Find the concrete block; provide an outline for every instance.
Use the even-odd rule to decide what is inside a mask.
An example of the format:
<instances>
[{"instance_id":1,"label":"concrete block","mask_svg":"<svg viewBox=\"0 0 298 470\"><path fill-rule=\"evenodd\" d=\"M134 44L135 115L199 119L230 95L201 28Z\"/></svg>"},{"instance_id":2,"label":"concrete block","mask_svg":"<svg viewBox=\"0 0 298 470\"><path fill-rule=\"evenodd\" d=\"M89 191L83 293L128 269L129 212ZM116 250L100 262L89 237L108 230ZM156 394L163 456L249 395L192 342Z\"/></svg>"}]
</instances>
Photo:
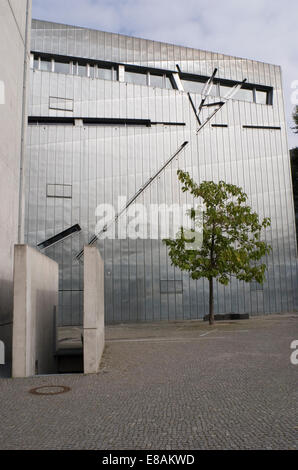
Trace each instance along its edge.
<instances>
[{"instance_id":1,"label":"concrete block","mask_svg":"<svg viewBox=\"0 0 298 470\"><path fill-rule=\"evenodd\" d=\"M83 323L84 335L84 373L87 374L97 373L98 371L105 343L104 320L104 263L96 247L85 247L84 254L84 319Z\"/></svg>"},{"instance_id":2,"label":"concrete block","mask_svg":"<svg viewBox=\"0 0 298 470\"><path fill-rule=\"evenodd\" d=\"M13 363L12 372L13 377L29 377L39 374L50 374L56 371L54 355L54 339L55 335L54 328L54 319L58 304L59 274L58 264L34 249L25 245L16 245L14 261L14 294L13 317L13 344L12 359Z\"/></svg>"}]
</instances>

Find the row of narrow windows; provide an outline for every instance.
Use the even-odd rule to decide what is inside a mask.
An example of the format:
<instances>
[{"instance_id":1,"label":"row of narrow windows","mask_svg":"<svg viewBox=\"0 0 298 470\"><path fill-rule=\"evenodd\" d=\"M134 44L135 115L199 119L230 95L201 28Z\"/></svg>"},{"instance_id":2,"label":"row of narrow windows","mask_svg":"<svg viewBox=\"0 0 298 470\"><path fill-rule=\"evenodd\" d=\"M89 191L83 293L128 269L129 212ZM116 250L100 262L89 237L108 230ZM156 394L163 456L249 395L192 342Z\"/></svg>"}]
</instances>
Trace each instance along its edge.
<instances>
[{"instance_id":1,"label":"row of narrow windows","mask_svg":"<svg viewBox=\"0 0 298 470\"><path fill-rule=\"evenodd\" d=\"M36 70L76 75L84 77L95 78L114 81L119 81L119 68L106 66L102 67L98 65L92 65L86 64L82 65L77 62L61 62L53 59L51 60L38 58L34 58L33 63L33 68ZM146 86L151 86L161 88L173 89L174 87L170 77L165 74L151 73L149 72L145 73L141 73L125 70L124 81L128 83L133 83Z\"/></svg>"},{"instance_id":2,"label":"row of narrow windows","mask_svg":"<svg viewBox=\"0 0 298 470\"><path fill-rule=\"evenodd\" d=\"M120 79L120 67L107 65L89 64L84 64L74 61L66 62L65 60L47 59L32 55L31 66L34 70L53 72L65 74L69 74L96 79L101 79L115 81L122 81L135 84L160 88L173 89L177 88L171 72L164 73L141 70L142 71L133 70L129 67L123 67L123 74ZM234 99L260 104L272 104L272 90L261 90L254 86L247 85L238 92ZM198 76L194 79L192 75L191 79L182 74L181 81L184 91L188 92L201 94L206 83L206 78ZM223 83L218 79L211 89L210 95L216 97L225 97L231 89L233 83L227 86L227 82Z\"/></svg>"}]
</instances>

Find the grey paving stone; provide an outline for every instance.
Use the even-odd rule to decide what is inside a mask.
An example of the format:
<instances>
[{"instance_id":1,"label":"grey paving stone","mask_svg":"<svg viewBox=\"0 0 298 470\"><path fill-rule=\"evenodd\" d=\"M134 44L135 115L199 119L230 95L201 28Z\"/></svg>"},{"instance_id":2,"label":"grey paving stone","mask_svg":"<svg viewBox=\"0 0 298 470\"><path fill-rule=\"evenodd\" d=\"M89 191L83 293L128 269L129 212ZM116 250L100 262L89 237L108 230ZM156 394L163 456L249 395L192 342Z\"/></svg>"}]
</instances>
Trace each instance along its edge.
<instances>
[{"instance_id":1,"label":"grey paving stone","mask_svg":"<svg viewBox=\"0 0 298 470\"><path fill-rule=\"evenodd\" d=\"M290 364L291 342L298 337L298 315L268 317L215 326L213 330L201 322L179 323L168 325L141 325L110 328L107 335L108 341L100 374L93 376L74 375L43 377L21 380L0 379L0 449L7 449L189 449L297 449L298 425L297 413L298 391L298 367ZM52 396L35 396L28 393L31 388L44 385L63 385L72 388L69 393Z\"/></svg>"}]
</instances>

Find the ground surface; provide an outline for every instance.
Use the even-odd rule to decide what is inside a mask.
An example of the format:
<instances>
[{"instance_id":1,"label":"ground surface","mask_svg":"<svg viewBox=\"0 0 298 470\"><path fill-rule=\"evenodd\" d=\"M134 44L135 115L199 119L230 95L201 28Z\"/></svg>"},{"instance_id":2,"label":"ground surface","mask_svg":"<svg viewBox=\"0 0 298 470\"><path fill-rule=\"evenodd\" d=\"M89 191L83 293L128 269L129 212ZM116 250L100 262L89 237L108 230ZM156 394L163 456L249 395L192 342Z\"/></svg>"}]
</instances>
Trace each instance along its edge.
<instances>
[{"instance_id":1,"label":"ground surface","mask_svg":"<svg viewBox=\"0 0 298 470\"><path fill-rule=\"evenodd\" d=\"M24 380L0 380L0 449L187 449L297 449L298 435L297 403L298 395L298 367L290 364L291 342L298 339L298 315L271 316L245 321L217 323L213 329L203 322L197 322L109 327L107 334L107 345L100 373L95 376L76 375L43 377ZM29 389L44 385L63 385L72 388L68 393L52 396L36 396L29 393Z\"/></svg>"}]
</instances>

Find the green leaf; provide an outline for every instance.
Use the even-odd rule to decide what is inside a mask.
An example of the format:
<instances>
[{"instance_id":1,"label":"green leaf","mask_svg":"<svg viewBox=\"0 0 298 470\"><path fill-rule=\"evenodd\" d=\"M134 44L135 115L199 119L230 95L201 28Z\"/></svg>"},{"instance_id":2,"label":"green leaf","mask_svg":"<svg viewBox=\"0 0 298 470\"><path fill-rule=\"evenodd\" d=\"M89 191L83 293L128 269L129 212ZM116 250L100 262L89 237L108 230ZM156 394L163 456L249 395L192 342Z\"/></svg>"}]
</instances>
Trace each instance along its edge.
<instances>
[{"instance_id":1,"label":"green leaf","mask_svg":"<svg viewBox=\"0 0 298 470\"><path fill-rule=\"evenodd\" d=\"M214 278L223 285L229 285L231 275L242 281L249 282L254 281L264 283L266 267L265 263L257 265L260 260L271 252L271 247L262 239L263 231L271 225L271 221L268 217L260 220L258 215L247 203L248 196L241 188L223 181L216 183L212 181L204 181L199 185L190 177L189 173L179 170L178 178L181 183L183 192L188 192L195 198L200 198L204 203L206 209L203 216L203 242L201 248L195 251L187 250L186 243L187 239L182 228L176 239L167 239L163 241L168 248L171 261L173 265L189 273L192 279L208 278ZM195 205L188 213L189 218L196 219Z\"/></svg>"}]
</instances>

